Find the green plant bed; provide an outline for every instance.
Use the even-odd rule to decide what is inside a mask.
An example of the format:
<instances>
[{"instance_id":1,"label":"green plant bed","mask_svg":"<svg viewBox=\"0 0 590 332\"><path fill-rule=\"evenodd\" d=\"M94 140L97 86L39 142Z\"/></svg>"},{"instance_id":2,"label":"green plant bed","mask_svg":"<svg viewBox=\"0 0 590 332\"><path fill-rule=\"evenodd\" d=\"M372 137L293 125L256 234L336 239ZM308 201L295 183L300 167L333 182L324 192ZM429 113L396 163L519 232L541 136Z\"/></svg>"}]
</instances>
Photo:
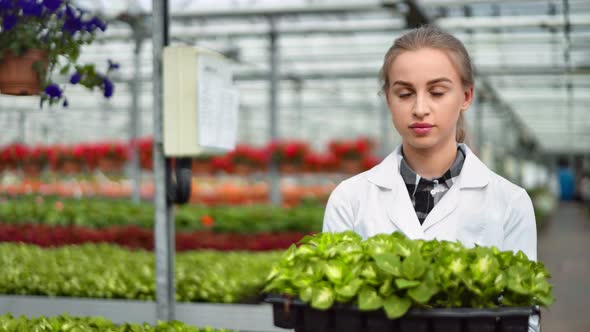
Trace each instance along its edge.
<instances>
[{"instance_id":1,"label":"green plant bed","mask_svg":"<svg viewBox=\"0 0 590 332\"><path fill-rule=\"evenodd\" d=\"M400 233L377 235L364 241L356 234L350 231L342 233L324 233L304 238L299 247L292 246L272 269L265 292L301 299L315 309L326 310L338 303L352 304L362 311L384 310L389 319L395 319L404 315L411 308L479 308L547 306L552 303L551 284L547 281L550 276L541 262L529 261L523 252L516 253L485 247L465 248L459 242L411 240Z\"/></svg>"},{"instance_id":2,"label":"green plant bed","mask_svg":"<svg viewBox=\"0 0 590 332\"><path fill-rule=\"evenodd\" d=\"M62 315L57 317L38 317L34 318L20 317L14 317L10 314L0 315L0 332L20 332L24 331L61 332L69 331L74 332L150 332L228 332L231 330L221 329L214 329L209 327L201 328L190 326L178 321L164 322L158 322L156 326L145 323L143 324L133 324L129 323L121 324L115 324L110 321L100 317L89 317L83 318L66 315Z\"/></svg>"},{"instance_id":3,"label":"green plant bed","mask_svg":"<svg viewBox=\"0 0 590 332\"><path fill-rule=\"evenodd\" d=\"M154 221L154 205L145 202L137 204L130 201L125 201L98 199L65 199L54 197L29 196L16 199L0 200L0 223L36 223L52 225L71 225L91 227L103 227L127 225L137 225L144 228L153 229ZM196 205L186 205L178 207L175 211L176 229L180 231L210 230L217 232L247 233L296 231L305 232L319 232L321 228L324 211L324 205L317 203L313 203L291 208L285 208L262 205L246 206L218 206L212 207Z\"/></svg>"},{"instance_id":4,"label":"green plant bed","mask_svg":"<svg viewBox=\"0 0 590 332\"><path fill-rule=\"evenodd\" d=\"M147 300L155 300L155 260L153 254L143 251L132 251L109 245L85 245L46 249L30 245L4 243L0 245L0 294L23 295L42 295L53 296ZM177 254L175 263L176 273L176 300L183 302L248 303L259 301L261 291L271 267L281 257L279 252L254 253L198 251Z\"/></svg>"}]
</instances>

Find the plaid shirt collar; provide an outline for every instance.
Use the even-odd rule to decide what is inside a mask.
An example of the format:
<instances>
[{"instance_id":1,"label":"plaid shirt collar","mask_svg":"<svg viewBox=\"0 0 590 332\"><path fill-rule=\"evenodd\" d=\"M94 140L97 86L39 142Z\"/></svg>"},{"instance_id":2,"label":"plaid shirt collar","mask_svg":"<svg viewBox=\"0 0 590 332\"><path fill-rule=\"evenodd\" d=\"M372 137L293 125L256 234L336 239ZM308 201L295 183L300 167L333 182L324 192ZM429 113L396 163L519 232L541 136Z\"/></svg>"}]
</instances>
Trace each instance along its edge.
<instances>
[{"instance_id":1,"label":"plaid shirt collar","mask_svg":"<svg viewBox=\"0 0 590 332\"><path fill-rule=\"evenodd\" d=\"M399 165L400 173L406 185L416 185L422 180L429 182L434 183L435 181L439 183L447 183L450 187L454 181L453 179L457 177L460 173L462 169L465 159L466 152L464 151L462 145L457 145L458 152L455 160L451 168L440 177L435 179L429 179L423 178L414 171L406 162L403 156L403 148L400 148L399 153Z\"/></svg>"},{"instance_id":2,"label":"plaid shirt collar","mask_svg":"<svg viewBox=\"0 0 590 332\"><path fill-rule=\"evenodd\" d=\"M456 158L452 166L440 178L430 179L423 178L410 168L403 157L403 150L400 148L398 159L400 163L399 166L400 173L406 185L410 197L421 225L434 207L443 197L453 184L461 172L465 159L466 153L459 144Z\"/></svg>"}]
</instances>

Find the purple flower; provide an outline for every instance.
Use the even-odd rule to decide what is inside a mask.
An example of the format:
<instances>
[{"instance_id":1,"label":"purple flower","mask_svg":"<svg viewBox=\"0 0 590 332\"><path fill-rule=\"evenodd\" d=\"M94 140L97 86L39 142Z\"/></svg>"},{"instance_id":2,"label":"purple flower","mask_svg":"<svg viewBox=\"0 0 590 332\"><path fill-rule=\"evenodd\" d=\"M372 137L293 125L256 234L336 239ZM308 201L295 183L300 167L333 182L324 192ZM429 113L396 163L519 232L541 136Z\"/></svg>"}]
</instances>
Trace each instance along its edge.
<instances>
[{"instance_id":1,"label":"purple flower","mask_svg":"<svg viewBox=\"0 0 590 332\"><path fill-rule=\"evenodd\" d=\"M4 18L2 26L5 31L11 30L17 23L18 21L18 19L16 15L6 15Z\"/></svg>"},{"instance_id":2,"label":"purple flower","mask_svg":"<svg viewBox=\"0 0 590 332\"><path fill-rule=\"evenodd\" d=\"M0 9L4 10L8 10L13 9L13 5L12 0L0 0Z\"/></svg>"},{"instance_id":3,"label":"purple flower","mask_svg":"<svg viewBox=\"0 0 590 332\"><path fill-rule=\"evenodd\" d=\"M71 18L72 17L76 17L74 10L75 9L71 7L72 6L68 6L70 5L66 6L66 11L65 9L66 16Z\"/></svg>"},{"instance_id":4,"label":"purple flower","mask_svg":"<svg viewBox=\"0 0 590 332\"><path fill-rule=\"evenodd\" d=\"M45 87L44 93L51 97L49 98L54 98L58 99L61 98L62 94L62 91L57 84L53 83Z\"/></svg>"},{"instance_id":5,"label":"purple flower","mask_svg":"<svg viewBox=\"0 0 590 332\"><path fill-rule=\"evenodd\" d=\"M72 17L68 15L63 26L63 32L68 32L71 36L82 29L82 22L79 18L75 17Z\"/></svg>"},{"instance_id":6,"label":"purple flower","mask_svg":"<svg viewBox=\"0 0 590 332\"><path fill-rule=\"evenodd\" d=\"M75 84L79 83L82 77L82 74L78 72L76 72L71 76L70 81L71 84Z\"/></svg>"},{"instance_id":7,"label":"purple flower","mask_svg":"<svg viewBox=\"0 0 590 332\"><path fill-rule=\"evenodd\" d=\"M82 27L82 22L80 18L75 11L75 8L72 7L68 5L65 8L65 20L64 24L62 28L62 31L69 33L71 35L75 34L75 32L80 31Z\"/></svg>"},{"instance_id":8,"label":"purple flower","mask_svg":"<svg viewBox=\"0 0 590 332\"><path fill-rule=\"evenodd\" d=\"M23 13L23 15L28 16L40 17L42 14L43 8L42 4L35 2L37 1L31 0L20 0L18 4L22 7Z\"/></svg>"},{"instance_id":9,"label":"purple flower","mask_svg":"<svg viewBox=\"0 0 590 332\"><path fill-rule=\"evenodd\" d=\"M119 63L114 62L110 59L108 59L108 71L115 70L119 69L120 65Z\"/></svg>"},{"instance_id":10,"label":"purple flower","mask_svg":"<svg viewBox=\"0 0 590 332\"><path fill-rule=\"evenodd\" d=\"M55 11L62 5L63 1L64 0L43 0L43 4L49 11L53 13Z\"/></svg>"},{"instance_id":11,"label":"purple flower","mask_svg":"<svg viewBox=\"0 0 590 332\"><path fill-rule=\"evenodd\" d=\"M90 21L86 22L87 31L92 31L96 28L98 28L102 31L105 31L106 29L106 23L104 22L99 18L95 16Z\"/></svg>"},{"instance_id":12,"label":"purple flower","mask_svg":"<svg viewBox=\"0 0 590 332\"><path fill-rule=\"evenodd\" d=\"M112 97L114 90L114 86L112 82L107 78L103 78L103 93L104 97L108 98Z\"/></svg>"}]
</instances>

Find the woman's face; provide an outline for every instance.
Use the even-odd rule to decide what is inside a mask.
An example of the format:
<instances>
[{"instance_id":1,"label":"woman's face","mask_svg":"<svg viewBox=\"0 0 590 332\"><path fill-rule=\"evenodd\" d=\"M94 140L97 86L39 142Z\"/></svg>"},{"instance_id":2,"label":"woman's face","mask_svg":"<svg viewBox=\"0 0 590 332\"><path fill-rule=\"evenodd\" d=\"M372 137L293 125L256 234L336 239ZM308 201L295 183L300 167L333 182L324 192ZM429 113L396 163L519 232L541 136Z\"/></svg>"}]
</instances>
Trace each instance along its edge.
<instances>
[{"instance_id":1,"label":"woman's face","mask_svg":"<svg viewBox=\"0 0 590 332\"><path fill-rule=\"evenodd\" d=\"M457 68L445 52L437 49L424 48L416 51L404 51L396 57L391 66L388 74L390 85L386 95L388 105L394 125L401 136L404 143L415 149L428 150L446 146L446 144L456 144L456 126L460 113L467 109L473 98L473 88L464 88Z\"/></svg>"}]
</instances>

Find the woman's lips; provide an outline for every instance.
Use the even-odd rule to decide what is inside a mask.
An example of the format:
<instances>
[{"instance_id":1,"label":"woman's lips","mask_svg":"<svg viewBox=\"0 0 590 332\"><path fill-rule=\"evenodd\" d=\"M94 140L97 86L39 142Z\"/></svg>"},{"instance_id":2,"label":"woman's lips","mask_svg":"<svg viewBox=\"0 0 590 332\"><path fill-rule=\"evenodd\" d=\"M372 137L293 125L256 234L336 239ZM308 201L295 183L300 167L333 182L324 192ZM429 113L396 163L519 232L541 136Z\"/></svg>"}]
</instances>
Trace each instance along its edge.
<instances>
[{"instance_id":1,"label":"woman's lips","mask_svg":"<svg viewBox=\"0 0 590 332\"><path fill-rule=\"evenodd\" d=\"M433 126L432 124L420 123L416 124L414 124L410 126L410 128L415 134L420 135L427 135L432 130Z\"/></svg>"},{"instance_id":2,"label":"woman's lips","mask_svg":"<svg viewBox=\"0 0 590 332\"><path fill-rule=\"evenodd\" d=\"M418 135L425 135L429 133L431 131L432 127L412 127L414 128L410 128Z\"/></svg>"}]
</instances>

